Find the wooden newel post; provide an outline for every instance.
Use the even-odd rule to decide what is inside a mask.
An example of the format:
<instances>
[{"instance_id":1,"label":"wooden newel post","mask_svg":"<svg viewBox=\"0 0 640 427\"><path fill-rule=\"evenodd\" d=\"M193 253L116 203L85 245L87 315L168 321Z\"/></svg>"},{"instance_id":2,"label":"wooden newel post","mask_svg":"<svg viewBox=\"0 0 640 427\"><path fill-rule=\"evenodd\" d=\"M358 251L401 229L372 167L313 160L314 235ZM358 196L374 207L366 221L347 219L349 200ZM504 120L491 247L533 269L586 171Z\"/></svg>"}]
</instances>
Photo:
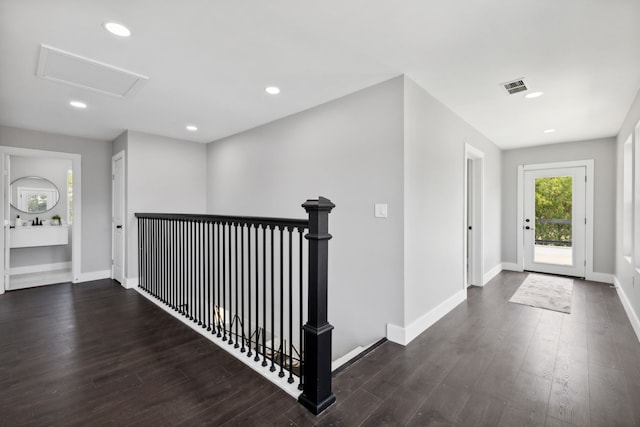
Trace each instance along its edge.
<instances>
[{"instance_id":1,"label":"wooden newel post","mask_svg":"<svg viewBox=\"0 0 640 427\"><path fill-rule=\"evenodd\" d=\"M337 400L331 388L332 327L327 321L328 301L327 285L328 281L328 242L332 237L328 232L328 215L335 206L331 201L320 196L318 200L309 200L301 206L305 209L309 216L309 233L305 236L309 243L308 302L308 322L303 326L305 343L304 376L303 392L299 398L299 402L313 413L317 415Z\"/></svg>"}]
</instances>

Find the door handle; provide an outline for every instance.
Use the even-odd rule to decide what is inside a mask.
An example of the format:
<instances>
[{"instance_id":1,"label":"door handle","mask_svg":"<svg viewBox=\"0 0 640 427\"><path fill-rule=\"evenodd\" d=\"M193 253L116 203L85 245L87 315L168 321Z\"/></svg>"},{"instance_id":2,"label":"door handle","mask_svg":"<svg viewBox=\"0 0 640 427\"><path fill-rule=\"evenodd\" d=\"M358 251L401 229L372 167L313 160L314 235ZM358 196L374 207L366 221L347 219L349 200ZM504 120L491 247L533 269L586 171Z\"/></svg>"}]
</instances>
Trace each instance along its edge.
<instances>
[{"instance_id":1,"label":"door handle","mask_svg":"<svg viewBox=\"0 0 640 427\"><path fill-rule=\"evenodd\" d=\"M118 229L122 229L122 225L117 225L116 228Z\"/></svg>"},{"instance_id":2,"label":"door handle","mask_svg":"<svg viewBox=\"0 0 640 427\"><path fill-rule=\"evenodd\" d=\"M529 226L525 226L525 230L526 229L528 230L532 228Z\"/></svg>"}]
</instances>

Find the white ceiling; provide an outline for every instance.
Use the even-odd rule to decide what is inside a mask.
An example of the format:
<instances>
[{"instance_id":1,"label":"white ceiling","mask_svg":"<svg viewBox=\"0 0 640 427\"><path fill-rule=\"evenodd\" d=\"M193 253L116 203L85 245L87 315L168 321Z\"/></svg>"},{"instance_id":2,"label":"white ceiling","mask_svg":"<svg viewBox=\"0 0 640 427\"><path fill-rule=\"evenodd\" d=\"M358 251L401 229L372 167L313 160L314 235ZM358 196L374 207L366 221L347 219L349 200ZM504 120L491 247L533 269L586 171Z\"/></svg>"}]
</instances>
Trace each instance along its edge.
<instances>
[{"instance_id":1,"label":"white ceiling","mask_svg":"<svg viewBox=\"0 0 640 427\"><path fill-rule=\"evenodd\" d=\"M510 148L616 135L640 85L640 0L325 0L321 1L295 0L0 0L0 124L113 141L125 128L193 141L209 142L309 108L404 73L502 148ZM132 97L119 98L36 78L39 45L44 44L150 77ZM498 84L524 76L531 89L545 91L545 96L528 101L521 94L507 95ZM134 32L125 40L107 33L101 26L108 19L124 23ZM90 105L80 112L67 105L74 98ZM277 84L283 91L277 96L266 95L264 87ZM197 124L198 133L185 131L186 124ZM543 134L546 128L557 128L557 133Z\"/></svg>"}]
</instances>

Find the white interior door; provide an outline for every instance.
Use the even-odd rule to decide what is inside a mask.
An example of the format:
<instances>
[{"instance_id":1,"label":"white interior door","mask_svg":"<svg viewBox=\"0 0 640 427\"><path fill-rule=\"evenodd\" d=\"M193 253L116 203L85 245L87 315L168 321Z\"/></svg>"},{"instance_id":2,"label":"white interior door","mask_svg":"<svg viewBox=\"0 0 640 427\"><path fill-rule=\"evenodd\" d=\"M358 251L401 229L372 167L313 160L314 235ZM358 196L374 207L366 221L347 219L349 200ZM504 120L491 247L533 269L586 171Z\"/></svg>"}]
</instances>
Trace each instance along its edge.
<instances>
[{"instance_id":1,"label":"white interior door","mask_svg":"<svg viewBox=\"0 0 640 427\"><path fill-rule=\"evenodd\" d=\"M467 159L467 215L467 230L466 234L467 238L467 249L466 253L467 257L467 261L466 265L467 271L467 286L473 285L474 273L474 267L473 246L474 248L473 229L474 219L473 214L474 210L473 197L473 162L471 159Z\"/></svg>"},{"instance_id":2,"label":"white interior door","mask_svg":"<svg viewBox=\"0 0 640 427\"><path fill-rule=\"evenodd\" d=\"M465 273L466 279L465 285L484 286L484 273L483 268L484 264L483 247L483 218L484 204L483 199L484 163L484 153L468 144L465 144L465 212L465 255L466 269Z\"/></svg>"},{"instance_id":3,"label":"white interior door","mask_svg":"<svg viewBox=\"0 0 640 427\"><path fill-rule=\"evenodd\" d=\"M586 168L582 166L524 171L524 205L523 214L524 270L580 277L585 277L586 241Z\"/></svg>"},{"instance_id":4,"label":"white interior door","mask_svg":"<svg viewBox=\"0 0 640 427\"><path fill-rule=\"evenodd\" d=\"M112 175L113 179L112 184L112 243L113 252L112 255L112 278L124 285L124 266L125 222L124 217L125 213L124 200L124 152L121 152L112 157Z\"/></svg>"}]
</instances>

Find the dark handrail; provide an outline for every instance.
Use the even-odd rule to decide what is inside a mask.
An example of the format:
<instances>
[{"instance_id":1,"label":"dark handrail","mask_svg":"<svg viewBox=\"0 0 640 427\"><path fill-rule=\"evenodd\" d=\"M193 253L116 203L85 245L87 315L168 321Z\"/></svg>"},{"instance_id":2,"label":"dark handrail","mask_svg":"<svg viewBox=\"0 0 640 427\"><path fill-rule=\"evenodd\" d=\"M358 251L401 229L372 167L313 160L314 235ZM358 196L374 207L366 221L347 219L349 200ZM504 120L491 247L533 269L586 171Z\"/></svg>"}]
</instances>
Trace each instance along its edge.
<instances>
[{"instance_id":1,"label":"dark handrail","mask_svg":"<svg viewBox=\"0 0 640 427\"><path fill-rule=\"evenodd\" d=\"M309 224L309 219L303 219L279 218L263 217L241 216L219 215L196 214L180 213L135 213L136 218L156 219L179 220L187 220L211 222L224 222L241 224L256 225L279 226L301 228L299 227L308 228Z\"/></svg>"}]
</instances>

